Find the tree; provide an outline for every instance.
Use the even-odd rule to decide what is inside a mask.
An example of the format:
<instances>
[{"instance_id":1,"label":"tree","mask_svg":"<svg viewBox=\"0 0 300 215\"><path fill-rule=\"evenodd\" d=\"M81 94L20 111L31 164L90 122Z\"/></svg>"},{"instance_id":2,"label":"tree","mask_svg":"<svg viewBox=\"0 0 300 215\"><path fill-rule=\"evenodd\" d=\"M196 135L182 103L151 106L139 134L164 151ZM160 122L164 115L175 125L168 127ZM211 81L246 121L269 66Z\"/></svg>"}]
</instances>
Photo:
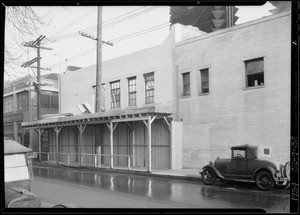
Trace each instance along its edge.
<instances>
[{"instance_id":1,"label":"tree","mask_svg":"<svg viewBox=\"0 0 300 215\"><path fill-rule=\"evenodd\" d=\"M5 55L4 64L6 68L8 67L12 69L16 66L20 66L21 62L20 60L22 56L18 49L21 48L25 54L27 50L20 44L23 42L27 42L33 40L39 36L39 31L42 27L46 27L48 23L46 22L44 17L38 16L31 6L8 6L6 7L5 28L5 51L4 49Z\"/></svg>"}]
</instances>

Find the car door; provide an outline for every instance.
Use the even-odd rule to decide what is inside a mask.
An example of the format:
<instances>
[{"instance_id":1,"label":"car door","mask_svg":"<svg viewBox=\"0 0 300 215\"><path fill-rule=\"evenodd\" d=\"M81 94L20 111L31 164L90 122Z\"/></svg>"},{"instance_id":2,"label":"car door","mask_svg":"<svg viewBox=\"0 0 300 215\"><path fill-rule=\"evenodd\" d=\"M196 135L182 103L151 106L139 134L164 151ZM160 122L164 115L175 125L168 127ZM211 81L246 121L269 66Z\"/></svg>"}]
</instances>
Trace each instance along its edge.
<instances>
[{"instance_id":1,"label":"car door","mask_svg":"<svg viewBox=\"0 0 300 215\"><path fill-rule=\"evenodd\" d=\"M246 153L246 149L232 149L232 153L231 168L231 177L244 179L242 178L247 178L247 162Z\"/></svg>"}]
</instances>

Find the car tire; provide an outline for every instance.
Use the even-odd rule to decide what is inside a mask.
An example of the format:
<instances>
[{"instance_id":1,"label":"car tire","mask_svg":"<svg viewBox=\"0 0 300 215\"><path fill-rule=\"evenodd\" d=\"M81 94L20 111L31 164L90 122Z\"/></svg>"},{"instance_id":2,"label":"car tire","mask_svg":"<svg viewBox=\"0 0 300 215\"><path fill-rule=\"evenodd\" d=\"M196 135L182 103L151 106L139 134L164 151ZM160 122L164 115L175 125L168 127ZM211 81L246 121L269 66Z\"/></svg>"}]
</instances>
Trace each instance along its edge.
<instances>
[{"instance_id":1,"label":"car tire","mask_svg":"<svg viewBox=\"0 0 300 215\"><path fill-rule=\"evenodd\" d=\"M290 179L290 162L287 162L284 167L284 177L286 177L289 181Z\"/></svg>"},{"instance_id":2,"label":"car tire","mask_svg":"<svg viewBox=\"0 0 300 215\"><path fill-rule=\"evenodd\" d=\"M202 175L202 180L205 185L213 185L215 182L217 178L215 173L214 170L211 169L211 168L207 168L203 170Z\"/></svg>"},{"instance_id":3,"label":"car tire","mask_svg":"<svg viewBox=\"0 0 300 215\"><path fill-rule=\"evenodd\" d=\"M255 180L256 186L257 186L259 190L266 191L272 189L274 187L275 183L273 179L271 174L269 172L265 171L262 171L260 172L256 175Z\"/></svg>"}]
</instances>

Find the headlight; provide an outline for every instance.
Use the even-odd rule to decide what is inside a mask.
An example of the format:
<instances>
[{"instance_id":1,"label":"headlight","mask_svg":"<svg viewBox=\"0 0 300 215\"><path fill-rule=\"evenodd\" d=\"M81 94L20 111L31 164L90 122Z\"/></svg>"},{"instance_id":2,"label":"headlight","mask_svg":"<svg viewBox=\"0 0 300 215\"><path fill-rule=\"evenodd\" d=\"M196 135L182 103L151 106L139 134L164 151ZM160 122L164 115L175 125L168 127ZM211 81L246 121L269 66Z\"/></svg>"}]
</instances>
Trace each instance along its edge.
<instances>
[{"instance_id":1,"label":"headlight","mask_svg":"<svg viewBox=\"0 0 300 215\"><path fill-rule=\"evenodd\" d=\"M211 161L210 160L209 165L213 166L215 164L213 163L215 162Z\"/></svg>"}]
</instances>

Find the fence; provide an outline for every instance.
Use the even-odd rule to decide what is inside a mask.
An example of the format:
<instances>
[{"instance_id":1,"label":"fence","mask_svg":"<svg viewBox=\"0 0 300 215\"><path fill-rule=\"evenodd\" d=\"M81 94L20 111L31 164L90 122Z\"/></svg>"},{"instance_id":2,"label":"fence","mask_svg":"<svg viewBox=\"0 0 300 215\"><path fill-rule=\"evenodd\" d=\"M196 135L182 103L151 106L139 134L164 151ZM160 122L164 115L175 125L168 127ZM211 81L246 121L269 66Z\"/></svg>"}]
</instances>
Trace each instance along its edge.
<instances>
[{"instance_id":1,"label":"fence","mask_svg":"<svg viewBox=\"0 0 300 215\"><path fill-rule=\"evenodd\" d=\"M107 154L95 154L83 153L79 154L75 153L63 153L43 152L36 152L38 156L32 160L39 162L44 162L53 163L57 162L60 164L64 164L68 166L75 165L79 165L83 167L91 167L89 166L98 167L102 167L103 163L101 160L102 157L106 157L111 158L112 156L115 157L127 157L127 168L129 171L132 166L133 162L132 161L134 158L139 157L146 158L146 156L123 155L119 155L113 154L115 155ZM104 166L108 166L105 163Z\"/></svg>"}]
</instances>

